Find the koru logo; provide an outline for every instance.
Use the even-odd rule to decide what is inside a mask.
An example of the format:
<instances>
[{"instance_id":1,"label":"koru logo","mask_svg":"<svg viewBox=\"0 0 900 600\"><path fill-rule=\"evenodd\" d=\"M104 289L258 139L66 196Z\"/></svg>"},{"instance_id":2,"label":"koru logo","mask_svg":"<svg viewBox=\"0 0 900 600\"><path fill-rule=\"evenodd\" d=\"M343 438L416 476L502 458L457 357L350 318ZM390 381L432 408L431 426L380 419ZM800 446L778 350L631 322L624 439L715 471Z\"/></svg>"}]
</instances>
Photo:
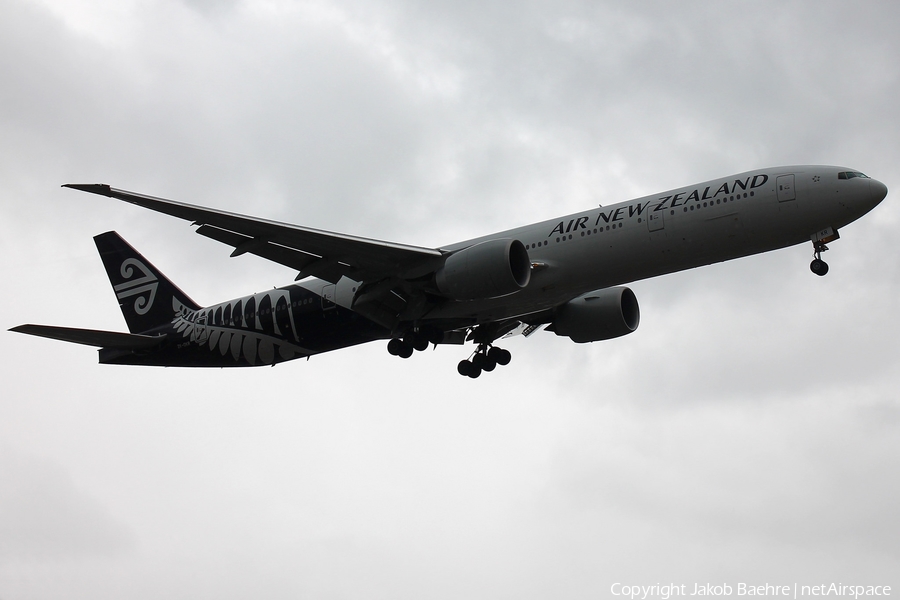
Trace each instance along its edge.
<instances>
[{"instance_id":1,"label":"koru logo","mask_svg":"<svg viewBox=\"0 0 900 600\"><path fill-rule=\"evenodd\" d=\"M144 315L149 311L153 304L159 283L154 274L140 261L134 258L127 258L120 267L121 276L128 280L113 287L119 300L133 296L137 296L134 303L134 309L137 314Z\"/></svg>"}]
</instances>

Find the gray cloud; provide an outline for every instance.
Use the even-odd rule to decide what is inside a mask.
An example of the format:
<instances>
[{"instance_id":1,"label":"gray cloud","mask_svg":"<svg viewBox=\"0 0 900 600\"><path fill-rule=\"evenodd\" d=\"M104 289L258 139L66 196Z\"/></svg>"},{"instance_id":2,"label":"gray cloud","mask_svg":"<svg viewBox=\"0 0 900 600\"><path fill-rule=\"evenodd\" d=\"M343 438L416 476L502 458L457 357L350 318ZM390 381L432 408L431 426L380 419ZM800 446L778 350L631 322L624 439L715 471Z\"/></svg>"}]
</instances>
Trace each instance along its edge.
<instances>
[{"instance_id":1,"label":"gray cloud","mask_svg":"<svg viewBox=\"0 0 900 600\"><path fill-rule=\"evenodd\" d=\"M22 455L0 444L0 470L3 480L0 489L0 561L36 560L40 561L88 558L97 556L112 557L133 551L134 541L131 532L102 505L74 484L70 475L61 467L48 461Z\"/></svg>"}]
</instances>

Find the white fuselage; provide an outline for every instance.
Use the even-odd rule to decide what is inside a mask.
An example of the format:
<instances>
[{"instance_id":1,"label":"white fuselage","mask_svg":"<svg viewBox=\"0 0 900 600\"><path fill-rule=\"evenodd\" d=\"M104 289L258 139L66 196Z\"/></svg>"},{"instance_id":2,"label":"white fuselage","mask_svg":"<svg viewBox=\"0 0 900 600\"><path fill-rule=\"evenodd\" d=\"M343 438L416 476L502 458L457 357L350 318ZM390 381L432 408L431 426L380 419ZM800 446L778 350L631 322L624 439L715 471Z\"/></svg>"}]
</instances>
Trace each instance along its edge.
<instances>
[{"instance_id":1,"label":"white fuselage","mask_svg":"<svg viewBox=\"0 0 900 600\"><path fill-rule=\"evenodd\" d=\"M867 213L885 197L886 186L865 176L839 180L838 174L852 169L827 166L794 166L756 170L597 208L440 248L449 252L491 239L516 238L525 244L534 267L530 283L519 292L500 298L447 303L428 311L427 318L473 317L479 322L531 313L552 307L589 291L807 242L827 228L838 229Z\"/></svg>"}]
</instances>

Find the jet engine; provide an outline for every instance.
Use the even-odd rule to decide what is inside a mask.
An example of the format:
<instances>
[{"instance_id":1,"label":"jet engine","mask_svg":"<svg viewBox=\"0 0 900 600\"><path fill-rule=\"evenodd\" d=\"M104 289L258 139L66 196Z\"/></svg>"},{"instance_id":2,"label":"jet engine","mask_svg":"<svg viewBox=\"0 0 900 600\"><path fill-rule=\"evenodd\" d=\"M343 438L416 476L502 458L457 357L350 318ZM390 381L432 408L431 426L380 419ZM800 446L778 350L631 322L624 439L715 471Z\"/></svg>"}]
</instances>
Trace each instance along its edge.
<instances>
[{"instance_id":1,"label":"jet engine","mask_svg":"<svg viewBox=\"0 0 900 600\"><path fill-rule=\"evenodd\" d=\"M578 297L560 306L551 324L547 329L561 336L569 336L574 342L581 343L605 340L631 333L637 329L640 319L639 305L634 293L628 287L612 287L591 292Z\"/></svg>"},{"instance_id":2,"label":"jet engine","mask_svg":"<svg viewBox=\"0 0 900 600\"><path fill-rule=\"evenodd\" d=\"M527 286L531 276L531 264L526 248L521 241L510 239L497 239L479 243L459 251L449 256L436 274L436 284L441 293L456 300L467 300L500 297L517 291Z\"/></svg>"}]
</instances>

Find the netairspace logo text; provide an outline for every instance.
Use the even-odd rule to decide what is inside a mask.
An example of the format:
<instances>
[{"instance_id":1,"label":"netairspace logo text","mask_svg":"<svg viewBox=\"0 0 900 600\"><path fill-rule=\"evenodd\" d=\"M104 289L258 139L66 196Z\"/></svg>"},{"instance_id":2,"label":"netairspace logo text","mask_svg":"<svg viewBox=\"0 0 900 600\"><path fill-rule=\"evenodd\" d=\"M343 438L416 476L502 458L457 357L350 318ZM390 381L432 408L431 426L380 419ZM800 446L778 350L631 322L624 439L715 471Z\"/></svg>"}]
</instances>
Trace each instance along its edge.
<instances>
[{"instance_id":1,"label":"netairspace logo text","mask_svg":"<svg viewBox=\"0 0 900 600\"><path fill-rule=\"evenodd\" d=\"M790 584L755 584L739 583L735 585L706 583L680 584L630 585L617 582L609 588L613 596L619 596L635 600L647 600L652 599L665 600L682 597L762 596L791 598L796 599L803 597L841 597L845 598L884 597L891 596L891 587L883 585L847 585L836 583L812 585Z\"/></svg>"}]
</instances>

